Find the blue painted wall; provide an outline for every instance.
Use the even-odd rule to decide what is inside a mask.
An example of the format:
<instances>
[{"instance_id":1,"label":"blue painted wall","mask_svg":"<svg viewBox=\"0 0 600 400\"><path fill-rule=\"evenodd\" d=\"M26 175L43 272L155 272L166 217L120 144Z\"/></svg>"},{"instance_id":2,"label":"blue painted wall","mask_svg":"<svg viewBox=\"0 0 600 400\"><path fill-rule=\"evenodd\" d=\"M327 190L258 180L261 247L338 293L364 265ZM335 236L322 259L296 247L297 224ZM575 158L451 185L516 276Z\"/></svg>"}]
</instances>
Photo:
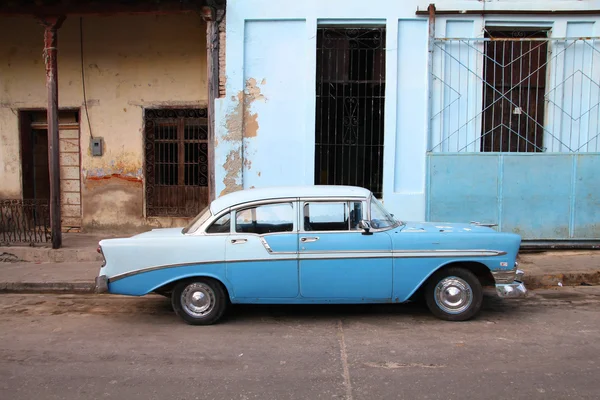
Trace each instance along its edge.
<instances>
[{"instance_id":1,"label":"blue painted wall","mask_svg":"<svg viewBox=\"0 0 600 400\"><path fill-rule=\"evenodd\" d=\"M471 73L451 67L450 56L474 68L481 68L481 60L451 47L446 58L435 58L432 70L428 69L428 20L414 15L417 9L426 10L430 0L372 0L367 4L357 0L228 0L226 16L226 97L216 100L215 178L217 195L245 188L290 184L313 184L316 68L316 32L319 24L366 25L386 26L386 86L384 152L383 202L394 214L404 220L441 219L461 220L475 219L502 223L502 230L518 231L531 238L600 237L596 222L589 222L599 199L598 187L591 177L598 166L597 155L574 159L570 154L528 157L479 154L477 136L481 129L479 121L462 127L459 121L481 111L482 87ZM550 28L552 38L573 35L600 36L600 24L597 15L537 16L466 15L436 18L436 37L482 38L485 25L542 26ZM600 8L600 1L534 0L525 2L508 0L488 1L467 0L457 1L444 0L435 2L438 10L494 9L547 10ZM590 84L573 115L580 111L585 114L580 121L567 121L565 115L547 115L552 124L585 124L589 131L576 140L593 140L581 151L596 151L598 129L596 107L586 114L584 107L592 107L597 88ZM593 76L600 71L600 62L589 66L582 54L583 65L563 64L552 71L563 79L570 73L578 71ZM523 167L542 177L552 165L562 185L528 185L537 179L523 177ZM570 87L583 87L574 79L559 87L547 100L564 101ZM524 195L542 208L522 210ZM439 136L429 135L430 123L443 127ZM443 154L458 146L471 154L451 155ZM560 145L547 148L549 153L565 151ZM428 78L431 71L450 85ZM546 198L548 189L556 193L554 199ZM427 152L440 143L434 155ZM460 133L449 138L448 134L458 129ZM573 48L574 56L580 55L580 48ZM583 179L574 184L578 173Z\"/></svg>"},{"instance_id":2,"label":"blue painted wall","mask_svg":"<svg viewBox=\"0 0 600 400\"><path fill-rule=\"evenodd\" d=\"M429 154L430 184L428 190L428 220L453 222L474 221L499 224L497 230L518 233L525 239L600 239L600 181L598 177L600 170L600 154L502 154L498 153L478 154L438 154Z\"/></svg>"}]
</instances>

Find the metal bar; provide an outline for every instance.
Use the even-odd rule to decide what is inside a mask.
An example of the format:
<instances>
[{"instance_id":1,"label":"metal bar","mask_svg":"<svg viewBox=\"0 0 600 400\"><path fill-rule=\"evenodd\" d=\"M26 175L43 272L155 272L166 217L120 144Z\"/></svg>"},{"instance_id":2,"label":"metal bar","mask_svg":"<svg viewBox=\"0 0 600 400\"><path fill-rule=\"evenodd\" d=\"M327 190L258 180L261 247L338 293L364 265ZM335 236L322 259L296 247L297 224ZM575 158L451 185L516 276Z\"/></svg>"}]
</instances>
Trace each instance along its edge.
<instances>
[{"instance_id":1,"label":"metal bar","mask_svg":"<svg viewBox=\"0 0 600 400\"><path fill-rule=\"evenodd\" d=\"M600 37L554 37L550 39L546 37L542 38L530 37L532 38L500 38L478 37L473 38L468 39L475 42L504 42L502 41L510 42L514 41L519 42L523 41L528 42L544 42L549 41L555 42L578 41L587 41L599 39ZM436 43L450 42L464 40L465 38L458 37L444 38L439 37L434 39L435 44Z\"/></svg>"},{"instance_id":2,"label":"metal bar","mask_svg":"<svg viewBox=\"0 0 600 400\"><path fill-rule=\"evenodd\" d=\"M50 177L50 212L52 243L52 249L58 249L62 246L61 223L60 185L59 148L58 109L58 83L57 58L58 32L65 18L64 16L54 16L50 17L41 18L40 21L44 28L44 55L46 70L47 102L48 140L49 171Z\"/></svg>"},{"instance_id":3,"label":"metal bar","mask_svg":"<svg viewBox=\"0 0 600 400\"><path fill-rule=\"evenodd\" d=\"M582 112L583 102L583 96L584 88L583 81L584 83L583 76L582 75L580 90L580 99L579 104L580 112ZM582 133L581 118L578 122L579 134L577 137L577 143L578 149L581 144L581 131ZM582 55L581 62L581 69L584 69L585 63L585 49L582 45L581 51ZM581 114L580 118L584 116ZM591 87L588 88L591 90Z\"/></svg>"},{"instance_id":4,"label":"metal bar","mask_svg":"<svg viewBox=\"0 0 600 400\"><path fill-rule=\"evenodd\" d=\"M484 9L480 10L436 10L434 14L441 15L600 15L600 9L561 10L487 10ZM429 9L425 10L419 10L417 7L416 16L429 16Z\"/></svg>"},{"instance_id":5,"label":"metal bar","mask_svg":"<svg viewBox=\"0 0 600 400\"><path fill-rule=\"evenodd\" d=\"M541 250L562 249L566 250L581 249L600 249L600 240L583 240L571 239L569 240L523 240L520 249L523 250Z\"/></svg>"},{"instance_id":6,"label":"metal bar","mask_svg":"<svg viewBox=\"0 0 600 400\"><path fill-rule=\"evenodd\" d=\"M432 116L433 112L432 108L433 104L433 73L434 51L435 29L435 14L436 10L435 6L432 2L428 7L428 69L429 73L428 80L428 88L429 92L428 96L429 102L427 110L428 115L427 118L427 133L428 131L427 139L428 143L426 148L430 149L432 145Z\"/></svg>"},{"instance_id":7,"label":"metal bar","mask_svg":"<svg viewBox=\"0 0 600 400\"><path fill-rule=\"evenodd\" d=\"M185 140L184 136L185 132L185 127L184 118L179 118L176 130L177 144L177 150L178 154L176 160L175 165L173 165L177 167L177 183L180 187L185 185Z\"/></svg>"},{"instance_id":8,"label":"metal bar","mask_svg":"<svg viewBox=\"0 0 600 400\"><path fill-rule=\"evenodd\" d=\"M588 118L588 125L587 129L588 131L588 141L592 133L592 123L593 117L591 112L592 108L592 93L593 91L591 87L589 90L588 102L590 109L590 114ZM590 51L591 62L590 63L590 75L593 75L594 69L594 55L593 51ZM589 146L587 150L589 151Z\"/></svg>"}]
</instances>

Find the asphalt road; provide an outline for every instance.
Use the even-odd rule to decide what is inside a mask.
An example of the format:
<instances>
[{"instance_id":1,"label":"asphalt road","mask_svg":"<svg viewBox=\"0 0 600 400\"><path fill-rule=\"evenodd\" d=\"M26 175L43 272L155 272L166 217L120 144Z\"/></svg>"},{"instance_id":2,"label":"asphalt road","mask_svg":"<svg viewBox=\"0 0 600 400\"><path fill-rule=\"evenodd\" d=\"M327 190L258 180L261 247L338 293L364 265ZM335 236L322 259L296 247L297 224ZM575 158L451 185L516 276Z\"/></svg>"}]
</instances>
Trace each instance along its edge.
<instances>
[{"instance_id":1,"label":"asphalt road","mask_svg":"<svg viewBox=\"0 0 600 400\"><path fill-rule=\"evenodd\" d=\"M201 327L186 326L172 313L168 300L160 297L133 298L73 295L0 295L0 399L398 399L548 399L598 399L600 391L600 287L580 287L536 292L530 299L514 301L486 298L484 310L476 320L462 323L443 322L434 318L421 305L274 307L235 307L220 325Z\"/></svg>"}]
</instances>

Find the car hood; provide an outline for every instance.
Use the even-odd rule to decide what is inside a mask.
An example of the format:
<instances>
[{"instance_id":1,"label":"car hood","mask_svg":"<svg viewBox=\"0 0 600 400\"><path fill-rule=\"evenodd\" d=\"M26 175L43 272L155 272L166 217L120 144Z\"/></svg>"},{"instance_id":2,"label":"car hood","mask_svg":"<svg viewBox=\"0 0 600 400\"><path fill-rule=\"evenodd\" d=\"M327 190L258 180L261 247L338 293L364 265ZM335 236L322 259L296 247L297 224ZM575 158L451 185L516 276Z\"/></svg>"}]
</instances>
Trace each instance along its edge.
<instances>
[{"instance_id":1,"label":"car hood","mask_svg":"<svg viewBox=\"0 0 600 400\"><path fill-rule=\"evenodd\" d=\"M184 234L182 233L183 227L179 227L177 228L166 228L156 229L133 236L135 238L149 238L170 237L180 236Z\"/></svg>"},{"instance_id":2,"label":"car hood","mask_svg":"<svg viewBox=\"0 0 600 400\"><path fill-rule=\"evenodd\" d=\"M476 225L477 224L459 223L433 222L406 222L402 230L404 232L418 231L431 233L440 232L452 232L459 233L463 232L476 233L478 232L483 233L497 232L495 230L489 227Z\"/></svg>"}]
</instances>

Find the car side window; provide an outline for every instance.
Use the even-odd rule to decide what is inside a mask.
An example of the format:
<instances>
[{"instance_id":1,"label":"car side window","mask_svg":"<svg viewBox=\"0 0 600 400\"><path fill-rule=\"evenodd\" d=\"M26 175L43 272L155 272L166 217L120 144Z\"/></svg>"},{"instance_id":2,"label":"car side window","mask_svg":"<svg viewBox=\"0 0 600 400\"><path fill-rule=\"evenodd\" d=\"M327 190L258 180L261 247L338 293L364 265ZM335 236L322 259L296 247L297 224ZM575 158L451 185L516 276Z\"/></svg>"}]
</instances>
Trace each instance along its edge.
<instances>
[{"instance_id":1,"label":"car side window","mask_svg":"<svg viewBox=\"0 0 600 400\"><path fill-rule=\"evenodd\" d=\"M349 230L349 215L347 202L309 202L304 204L304 217L303 226L305 231L340 231Z\"/></svg>"},{"instance_id":2,"label":"car side window","mask_svg":"<svg viewBox=\"0 0 600 400\"><path fill-rule=\"evenodd\" d=\"M210 234L223 233L229 233L230 231L230 213L227 213L222 216L213 223L206 231L206 233Z\"/></svg>"},{"instance_id":3,"label":"car side window","mask_svg":"<svg viewBox=\"0 0 600 400\"><path fill-rule=\"evenodd\" d=\"M236 223L235 230L239 233L247 233L262 234L282 232L289 232L293 231L294 212L292 203L285 203L281 204L268 204L237 211L236 216Z\"/></svg>"}]
</instances>

